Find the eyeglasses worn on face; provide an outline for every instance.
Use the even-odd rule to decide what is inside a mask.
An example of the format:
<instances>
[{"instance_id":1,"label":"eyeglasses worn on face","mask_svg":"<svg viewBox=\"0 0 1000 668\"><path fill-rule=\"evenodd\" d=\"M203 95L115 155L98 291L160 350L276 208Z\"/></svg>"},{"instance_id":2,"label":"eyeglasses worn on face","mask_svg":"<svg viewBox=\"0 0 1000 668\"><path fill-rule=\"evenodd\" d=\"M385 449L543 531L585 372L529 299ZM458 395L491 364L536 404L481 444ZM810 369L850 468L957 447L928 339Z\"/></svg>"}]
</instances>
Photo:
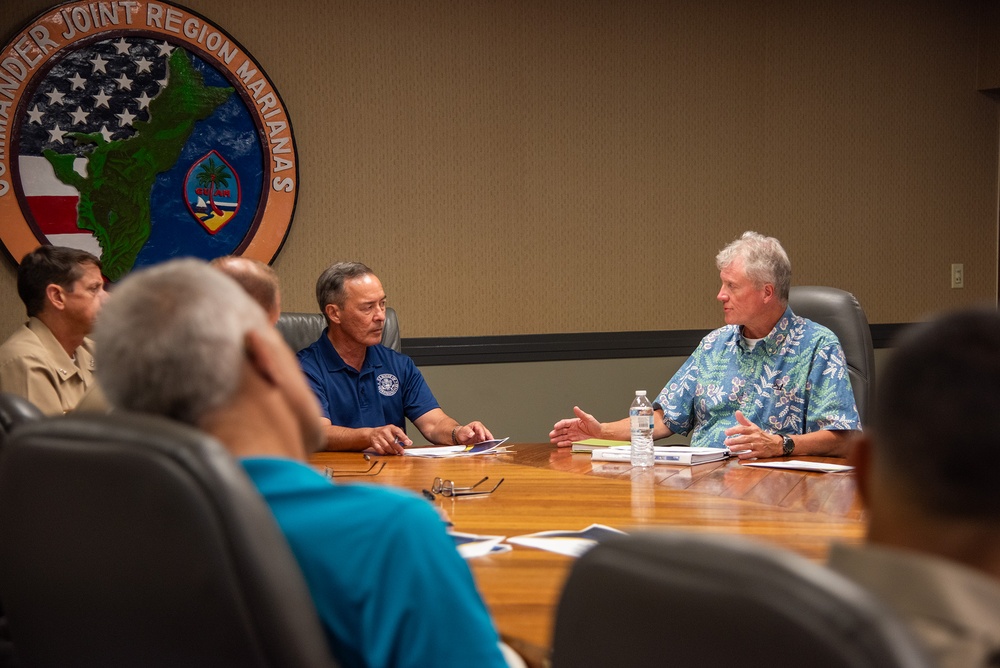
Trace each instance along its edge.
<instances>
[{"instance_id":1,"label":"eyeglasses worn on face","mask_svg":"<svg viewBox=\"0 0 1000 668\"><path fill-rule=\"evenodd\" d=\"M476 488L490 478L486 476L476 483L470 486L462 487L456 487L454 482L450 480L444 480L440 477L436 477L433 482L431 488L431 492L447 497L476 496L485 496L491 494L498 489L504 480L502 477L491 490Z\"/></svg>"}]
</instances>

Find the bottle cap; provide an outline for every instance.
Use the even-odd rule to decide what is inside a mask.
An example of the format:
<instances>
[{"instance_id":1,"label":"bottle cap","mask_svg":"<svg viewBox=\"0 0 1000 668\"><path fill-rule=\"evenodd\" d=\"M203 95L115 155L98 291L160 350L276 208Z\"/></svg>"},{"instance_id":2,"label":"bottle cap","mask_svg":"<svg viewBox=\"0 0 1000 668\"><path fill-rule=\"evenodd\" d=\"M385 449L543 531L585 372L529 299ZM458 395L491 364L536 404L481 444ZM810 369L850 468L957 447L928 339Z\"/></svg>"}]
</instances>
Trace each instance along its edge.
<instances>
[{"instance_id":1,"label":"bottle cap","mask_svg":"<svg viewBox=\"0 0 1000 668\"><path fill-rule=\"evenodd\" d=\"M646 390L636 390L636 396L644 396L648 393L647 392Z\"/></svg>"}]
</instances>

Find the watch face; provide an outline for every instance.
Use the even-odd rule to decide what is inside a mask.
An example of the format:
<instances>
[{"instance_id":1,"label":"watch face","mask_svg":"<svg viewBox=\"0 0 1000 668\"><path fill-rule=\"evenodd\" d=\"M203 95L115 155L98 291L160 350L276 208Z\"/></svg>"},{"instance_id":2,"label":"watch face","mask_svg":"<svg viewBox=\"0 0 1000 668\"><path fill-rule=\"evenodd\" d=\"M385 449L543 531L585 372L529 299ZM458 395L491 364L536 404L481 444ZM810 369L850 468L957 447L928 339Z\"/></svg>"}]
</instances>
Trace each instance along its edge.
<instances>
[{"instance_id":1,"label":"watch face","mask_svg":"<svg viewBox=\"0 0 1000 668\"><path fill-rule=\"evenodd\" d=\"M794 447L794 442L791 438L787 436L783 436L783 456L787 456L792 454Z\"/></svg>"}]
</instances>

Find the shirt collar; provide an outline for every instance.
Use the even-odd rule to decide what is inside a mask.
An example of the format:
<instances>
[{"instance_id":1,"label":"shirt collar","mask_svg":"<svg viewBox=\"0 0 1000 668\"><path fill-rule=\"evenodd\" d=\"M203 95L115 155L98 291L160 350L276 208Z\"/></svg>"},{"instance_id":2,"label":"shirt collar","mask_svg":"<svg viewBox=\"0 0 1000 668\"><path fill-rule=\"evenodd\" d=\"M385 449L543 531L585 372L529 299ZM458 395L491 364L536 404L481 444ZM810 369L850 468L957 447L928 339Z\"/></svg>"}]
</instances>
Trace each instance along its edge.
<instances>
[{"instance_id":1,"label":"shirt collar","mask_svg":"<svg viewBox=\"0 0 1000 668\"><path fill-rule=\"evenodd\" d=\"M335 348L324 330L320 338L322 342L320 346L321 353L328 370L332 373L337 372L350 372L360 375L373 368L377 368L382 366L381 362L376 356L372 354L372 346L367 347L365 358L360 371L346 364Z\"/></svg>"},{"instance_id":2,"label":"shirt collar","mask_svg":"<svg viewBox=\"0 0 1000 668\"><path fill-rule=\"evenodd\" d=\"M794 315L790 307L786 304L786 309L770 332L752 349L742 331L742 326L737 326L738 342L741 349L745 352L751 352L754 350L765 350L768 355L774 355L783 348Z\"/></svg>"}]
</instances>

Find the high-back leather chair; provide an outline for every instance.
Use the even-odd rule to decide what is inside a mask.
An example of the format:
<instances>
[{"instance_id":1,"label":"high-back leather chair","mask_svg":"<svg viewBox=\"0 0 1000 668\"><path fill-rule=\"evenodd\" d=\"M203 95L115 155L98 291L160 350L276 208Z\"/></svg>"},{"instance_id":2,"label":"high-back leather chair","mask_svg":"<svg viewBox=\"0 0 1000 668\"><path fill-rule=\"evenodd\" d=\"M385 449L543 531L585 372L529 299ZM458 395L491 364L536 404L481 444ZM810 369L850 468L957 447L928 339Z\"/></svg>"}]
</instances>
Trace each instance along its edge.
<instances>
[{"instance_id":1,"label":"high-back leather chair","mask_svg":"<svg viewBox=\"0 0 1000 668\"><path fill-rule=\"evenodd\" d=\"M0 460L0 585L16 652L26 667L120 666L169 667L230 666L324 668L334 666L315 608L296 561L270 511L238 463L215 440L191 428L159 418L117 412L109 415L82 415L51 418L18 427Z\"/></svg>"},{"instance_id":2,"label":"high-back leather chair","mask_svg":"<svg viewBox=\"0 0 1000 668\"><path fill-rule=\"evenodd\" d=\"M316 341L327 326L325 315L317 313L291 312L281 312L276 327L293 351L297 352L310 345ZM401 352L401 341L397 316L393 308L387 306L381 344L397 352Z\"/></svg>"},{"instance_id":3,"label":"high-back leather chair","mask_svg":"<svg viewBox=\"0 0 1000 668\"><path fill-rule=\"evenodd\" d=\"M19 395L6 392L0 392L0 452L2 452L4 442L11 431L20 424L42 418L44 414L29 400Z\"/></svg>"},{"instance_id":4,"label":"high-back leather chair","mask_svg":"<svg viewBox=\"0 0 1000 668\"><path fill-rule=\"evenodd\" d=\"M875 370L874 351L869 324L863 308L851 293L831 287L817 286L795 286L790 289L789 304L795 314L816 322L832 330L837 336L844 351L857 408L863 425L868 416L875 385Z\"/></svg>"},{"instance_id":5,"label":"high-back leather chair","mask_svg":"<svg viewBox=\"0 0 1000 668\"><path fill-rule=\"evenodd\" d=\"M680 668L707 666L845 668L923 668L929 666L916 640L902 622L859 586L836 573L785 550L729 536L695 535L675 532L635 534L603 542L584 554L573 566L559 604L555 623L552 662L554 668L613 666L670 666Z\"/></svg>"},{"instance_id":6,"label":"high-back leather chair","mask_svg":"<svg viewBox=\"0 0 1000 668\"><path fill-rule=\"evenodd\" d=\"M43 418L44 414L29 400L19 395L0 391L0 456L2 456L4 443L13 429L21 424ZM14 655L7 628L7 621L3 611L2 596L0 596L0 668L15 665Z\"/></svg>"}]
</instances>

